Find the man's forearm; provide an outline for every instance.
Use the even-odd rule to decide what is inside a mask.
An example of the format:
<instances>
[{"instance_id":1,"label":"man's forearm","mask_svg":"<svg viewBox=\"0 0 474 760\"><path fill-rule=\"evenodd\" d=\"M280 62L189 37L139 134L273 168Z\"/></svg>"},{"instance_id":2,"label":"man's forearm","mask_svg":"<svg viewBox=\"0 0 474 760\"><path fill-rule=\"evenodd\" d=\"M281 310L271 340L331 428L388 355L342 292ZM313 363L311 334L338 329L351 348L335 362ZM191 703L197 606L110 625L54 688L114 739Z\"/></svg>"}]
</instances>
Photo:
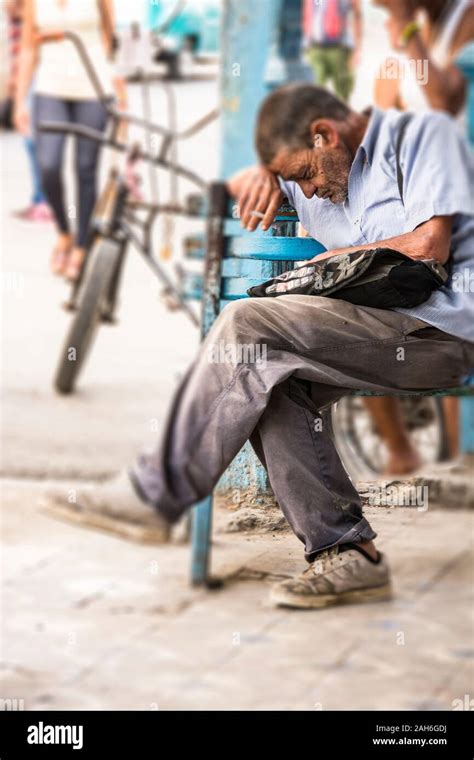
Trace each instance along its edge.
<instances>
[{"instance_id":1,"label":"man's forearm","mask_svg":"<svg viewBox=\"0 0 474 760\"><path fill-rule=\"evenodd\" d=\"M394 237L372 243L331 250L317 256L316 256L314 260L321 261L322 259L329 258L336 255L350 253L361 250L371 250L375 248L393 248L408 255L412 255L406 250L406 235ZM426 258L423 256L413 256L413 258Z\"/></svg>"},{"instance_id":2,"label":"man's forearm","mask_svg":"<svg viewBox=\"0 0 474 760\"><path fill-rule=\"evenodd\" d=\"M331 250L312 259L312 261L319 261L339 254L350 253L360 250L370 250L376 248L392 248L414 259L435 259L444 265L449 257L449 251L451 235L451 219L447 217L437 217L422 225L412 232L366 244Z\"/></svg>"}]
</instances>

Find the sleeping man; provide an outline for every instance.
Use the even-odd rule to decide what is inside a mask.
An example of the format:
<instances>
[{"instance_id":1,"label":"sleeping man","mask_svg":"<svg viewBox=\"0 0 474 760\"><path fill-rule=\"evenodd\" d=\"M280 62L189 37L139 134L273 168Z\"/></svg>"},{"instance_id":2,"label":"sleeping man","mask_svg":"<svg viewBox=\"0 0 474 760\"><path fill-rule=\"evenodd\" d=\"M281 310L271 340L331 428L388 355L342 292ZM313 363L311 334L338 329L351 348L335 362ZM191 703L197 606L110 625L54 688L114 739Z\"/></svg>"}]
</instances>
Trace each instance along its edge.
<instances>
[{"instance_id":1,"label":"sleeping man","mask_svg":"<svg viewBox=\"0 0 474 760\"><path fill-rule=\"evenodd\" d=\"M336 603L385 599L391 595L388 561L375 547L376 534L362 512L360 498L343 467L321 412L353 388L385 393L455 387L474 364L474 295L459 283L470 282L474 264L474 165L468 146L449 117L440 113L417 114L407 125L400 153L403 182L401 194L397 174L396 147L403 117L397 110L356 113L325 90L306 83L282 87L269 95L261 107L256 128L256 144L261 166L241 172L227 183L231 194L238 198L243 226L250 230L269 227L285 196L296 209L304 228L328 249L317 261L341 253L387 246L415 259L434 259L450 268L450 280L417 308L382 309L355 305L340 299L306 295L243 299L228 305L220 314L174 398L160 443L152 454L142 454L128 472L110 482L79 494L76 504L54 497L86 523L112 527L126 536L128 525L140 523L155 540L166 540L171 526L195 503L210 494L222 473L248 439L265 467L276 498L293 531L302 542L308 566L300 576L278 583L271 592L275 604L316 608ZM236 346L237 361L214 361L221 346ZM258 352L238 351L239 346L264 346L265 361L252 360Z\"/></svg>"}]
</instances>

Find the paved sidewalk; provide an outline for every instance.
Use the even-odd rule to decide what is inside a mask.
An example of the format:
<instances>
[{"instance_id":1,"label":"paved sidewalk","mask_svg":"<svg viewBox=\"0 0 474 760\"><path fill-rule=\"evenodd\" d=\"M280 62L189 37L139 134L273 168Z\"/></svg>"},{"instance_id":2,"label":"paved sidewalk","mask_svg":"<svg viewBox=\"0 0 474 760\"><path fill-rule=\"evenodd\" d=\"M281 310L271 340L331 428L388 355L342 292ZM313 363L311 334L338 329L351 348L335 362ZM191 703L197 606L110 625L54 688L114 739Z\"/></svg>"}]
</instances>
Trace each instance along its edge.
<instances>
[{"instance_id":1,"label":"paved sidewalk","mask_svg":"<svg viewBox=\"0 0 474 760\"><path fill-rule=\"evenodd\" d=\"M306 612L273 609L266 600L272 580L296 572L304 566L300 543L287 529L270 532L237 532L231 512L220 509L216 517L213 571L228 580L220 591L192 590L188 585L189 547L181 543L164 547L141 546L54 520L40 512L37 503L46 484L10 480L3 483L3 568L4 618L2 662L3 698L24 699L25 709L333 709L452 709L452 701L473 693L473 512L395 508L370 508L366 511L380 535L380 545L391 557L396 595L394 602Z\"/></svg>"}]
</instances>

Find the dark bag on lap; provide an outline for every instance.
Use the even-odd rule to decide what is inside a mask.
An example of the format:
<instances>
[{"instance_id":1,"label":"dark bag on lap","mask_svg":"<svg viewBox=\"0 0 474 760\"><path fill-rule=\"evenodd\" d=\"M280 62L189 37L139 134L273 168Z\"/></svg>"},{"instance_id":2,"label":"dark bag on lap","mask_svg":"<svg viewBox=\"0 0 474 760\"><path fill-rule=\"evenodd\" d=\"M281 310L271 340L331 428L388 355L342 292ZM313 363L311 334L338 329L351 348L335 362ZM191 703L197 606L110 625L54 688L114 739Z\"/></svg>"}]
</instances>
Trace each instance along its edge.
<instances>
[{"instance_id":1,"label":"dark bag on lap","mask_svg":"<svg viewBox=\"0 0 474 760\"><path fill-rule=\"evenodd\" d=\"M387 248L376 248L337 255L319 262L315 261L284 273L248 290L248 295L254 297L273 297L290 294L323 296L343 299L357 305L379 308L414 307L420 305L429 298L432 292L442 286L448 278L446 270L435 260L415 260L397 251Z\"/></svg>"}]
</instances>

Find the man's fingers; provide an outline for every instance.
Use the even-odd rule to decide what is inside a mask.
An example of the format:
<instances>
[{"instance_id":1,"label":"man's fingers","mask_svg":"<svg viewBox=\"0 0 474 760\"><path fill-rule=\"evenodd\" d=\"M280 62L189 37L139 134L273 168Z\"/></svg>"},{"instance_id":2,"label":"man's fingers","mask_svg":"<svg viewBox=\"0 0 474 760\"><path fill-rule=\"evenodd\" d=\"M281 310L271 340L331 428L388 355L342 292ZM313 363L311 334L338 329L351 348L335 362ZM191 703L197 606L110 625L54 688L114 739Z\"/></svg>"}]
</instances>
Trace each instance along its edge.
<instances>
[{"instance_id":1,"label":"man's fingers","mask_svg":"<svg viewBox=\"0 0 474 760\"><path fill-rule=\"evenodd\" d=\"M268 186L260 181L251 189L243 204L239 204L240 208L240 215L242 226L247 227L256 218L251 216L251 211L265 209L269 199L271 190L269 184Z\"/></svg>"},{"instance_id":2,"label":"man's fingers","mask_svg":"<svg viewBox=\"0 0 474 760\"><path fill-rule=\"evenodd\" d=\"M246 180L238 197L238 204L239 214L242 226L250 231L254 231L266 216L268 220L267 226L272 222L275 212L274 206L277 208L281 200L282 196L276 177L267 170L261 167L251 173L247 173ZM270 205L272 203L270 210L268 214Z\"/></svg>"},{"instance_id":3,"label":"man's fingers","mask_svg":"<svg viewBox=\"0 0 474 760\"><path fill-rule=\"evenodd\" d=\"M248 215L248 220L245 226L247 230L254 231L258 226L264 217L271 201L272 193L273 192L270 185L263 190L254 204L249 208Z\"/></svg>"},{"instance_id":4,"label":"man's fingers","mask_svg":"<svg viewBox=\"0 0 474 760\"><path fill-rule=\"evenodd\" d=\"M239 196L238 201L239 215L242 225L244 225L244 218L245 220L248 212L247 209L250 208L250 203L251 205L253 195L256 191L255 184L247 184Z\"/></svg>"},{"instance_id":5,"label":"man's fingers","mask_svg":"<svg viewBox=\"0 0 474 760\"><path fill-rule=\"evenodd\" d=\"M282 202L283 198L283 193L279 190L274 190L271 197L270 201L267 207L261 224L262 230L266 230L271 225Z\"/></svg>"}]
</instances>

